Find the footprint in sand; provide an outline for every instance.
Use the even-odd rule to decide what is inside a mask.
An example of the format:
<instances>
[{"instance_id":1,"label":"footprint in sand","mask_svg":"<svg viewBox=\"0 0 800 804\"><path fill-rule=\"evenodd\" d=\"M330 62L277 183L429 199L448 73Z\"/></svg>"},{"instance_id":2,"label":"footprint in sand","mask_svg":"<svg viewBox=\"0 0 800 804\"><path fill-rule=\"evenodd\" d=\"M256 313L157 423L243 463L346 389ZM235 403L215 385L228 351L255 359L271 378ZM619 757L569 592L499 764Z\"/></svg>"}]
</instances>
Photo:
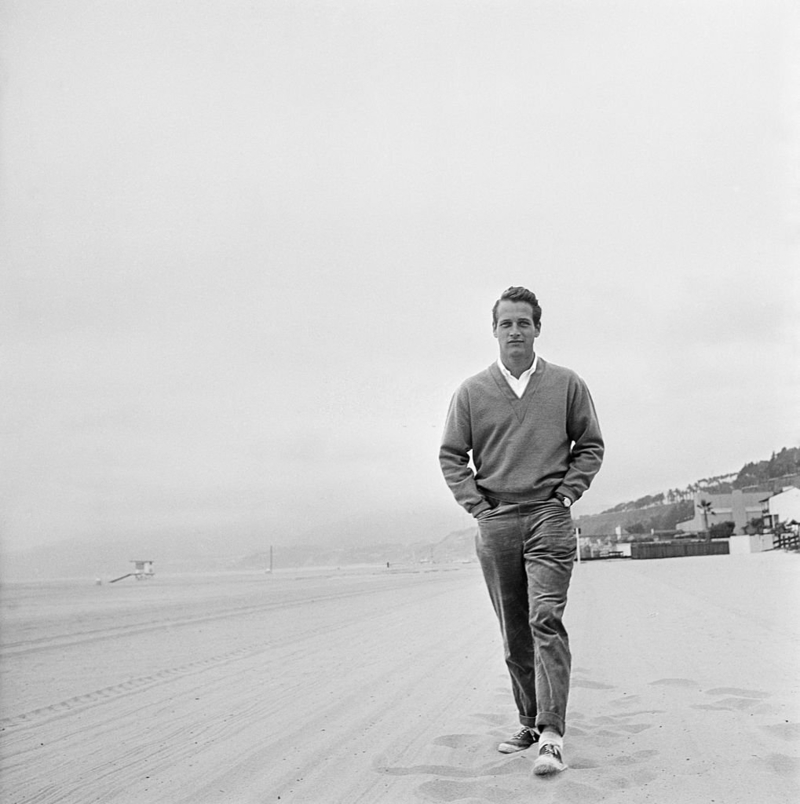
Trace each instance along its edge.
<instances>
[{"instance_id":1,"label":"footprint in sand","mask_svg":"<svg viewBox=\"0 0 800 804\"><path fill-rule=\"evenodd\" d=\"M796 777L800 771L800 758L781 754L773 753L764 758L767 763L776 774L791 777Z\"/></svg>"},{"instance_id":2,"label":"footprint in sand","mask_svg":"<svg viewBox=\"0 0 800 804\"><path fill-rule=\"evenodd\" d=\"M570 719L569 732L570 736L580 738L589 735L593 740L599 737L609 744L615 744L654 727L654 722L631 719L638 718L643 714L652 715L660 714L661 710L645 710L637 709L636 711L599 715L593 718L573 715ZM618 706L635 702L635 695L623 699L623 704L611 702Z\"/></svg>"},{"instance_id":3,"label":"footprint in sand","mask_svg":"<svg viewBox=\"0 0 800 804\"><path fill-rule=\"evenodd\" d=\"M519 756L508 761L496 762L473 768L463 768L439 765L400 767L373 766L374 770L389 775L401 776L418 775L427 775L438 777L424 781L416 789L417 796L423 799L439 802L457 801L462 802L511 802L529 799L529 789L518 780L510 780L506 788L500 781L501 777L517 776L527 779L530 769L530 763ZM469 735L450 735L450 737L464 737Z\"/></svg>"},{"instance_id":4,"label":"footprint in sand","mask_svg":"<svg viewBox=\"0 0 800 804\"><path fill-rule=\"evenodd\" d=\"M692 688L696 689L698 686L697 682L686 678L665 678L650 682L650 686L660 686L676 688L682 688L687 689Z\"/></svg>"},{"instance_id":5,"label":"footprint in sand","mask_svg":"<svg viewBox=\"0 0 800 804\"><path fill-rule=\"evenodd\" d=\"M721 699L713 704L698 704L692 705L692 709L709 710L747 711L753 714L765 714L771 711L769 707L762 703L751 698L745 698L730 697Z\"/></svg>"},{"instance_id":6,"label":"footprint in sand","mask_svg":"<svg viewBox=\"0 0 800 804\"><path fill-rule=\"evenodd\" d=\"M611 700L610 704L616 707L625 707L638 705L641 701L641 697L637 695L623 695L622 697Z\"/></svg>"},{"instance_id":7,"label":"footprint in sand","mask_svg":"<svg viewBox=\"0 0 800 804\"><path fill-rule=\"evenodd\" d=\"M647 749L635 752L632 754L615 757L610 760L610 764L621 766L626 766L639 764L655 756L660 752L654 749Z\"/></svg>"},{"instance_id":8,"label":"footprint in sand","mask_svg":"<svg viewBox=\"0 0 800 804\"><path fill-rule=\"evenodd\" d=\"M552 789L557 790L557 795L552 800L556 801L560 804L597 804L607 798L606 791L596 787L568 779L558 780L558 787ZM529 797L529 801L536 800L532 797Z\"/></svg>"},{"instance_id":9,"label":"footprint in sand","mask_svg":"<svg viewBox=\"0 0 800 804\"><path fill-rule=\"evenodd\" d=\"M643 715L659 715L664 714L665 710L661 709L647 709L643 710L637 710L629 712L618 713L610 716L614 721L625 720L633 717L637 717Z\"/></svg>"},{"instance_id":10,"label":"footprint in sand","mask_svg":"<svg viewBox=\"0 0 800 804\"><path fill-rule=\"evenodd\" d=\"M514 775L527 775L531 763L518 755L508 760L487 763L476 767L461 767L454 765L436 765L392 766L386 760L385 754L374 758L372 762L372 769L377 773L389 776L400 776L427 775L441 777L447 779L494 779L498 777Z\"/></svg>"},{"instance_id":11,"label":"footprint in sand","mask_svg":"<svg viewBox=\"0 0 800 804\"><path fill-rule=\"evenodd\" d=\"M460 749L469 748L483 743L481 736L469 734L453 734L451 735L444 735L437 738L432 741L434 745L440 745L455 749Z\"/></svg>"},{"instance_id":12,"label":"footprint in sand","mask_svg":"<svg viewBox=\"0 0 800 804\"><path fill-rule=\"evenodd\" d=\"M619 727L622 730L627 732L631 734L638 734L649 729L653 727L654 724L648 723L633 723L631 724L620 724Z\"/></svg>"},{"instance_id":13,"label":"footprint in sand","mask_svg":"<svg viewBox=\"0 0 800 804\"><path fill-rule=\"evenodd\" d=\"M712 704L696 704L691 708L706 710L748 711L752 714L765 714L771 711L771 707L765 704L764 700L771 697L771 694L763 691L728 687L706 690L706 695L718 697L717 701Z\"/></svg>"},{"instance_id":14,"label":"footprint in sand","mask_svg":"<svg viewBox=\"0 0 800 804\"><path fill-rule=\"evenodd\" d=\"M624 739L624 735L620 734L618 731L606 728L602 728L595 731L594 733L597 738L603 741L608 745L616 744Z\"/></svg>"},{"instance_id":15,"label":"footprint in sand","mask_svg":"<svg viewBox=\"0 0 800 804\"><path fill-rule=\"evenodd\" d=\"M614 686L602 683L584 679L572 679L571 684L572 688L580 688L600 690L608 690L615 689Z\"/></svg>"},{"instance_id":16,"label":"footprint in sand","mask_svg":"<svg viewBox=\"0 0 800 804\"><path fill-rule=\"evenodd\" d=\"M636 769L632 775L632 778L636 785L641 786L648 784L654 781L658 778L658 774L652 770L646 769Z\"/></svg>"},{"instance_id":17,"label":"footprint in sand","mask_svg":"<svg viewBox=\"0 0 800 804\"><path fill-rule=\"evenodd\" d=\"M609 715L599 715L593 719L594 725L599 725L614 724L617 719Z\"/></svg>"},{"instance_id":18,"label":"footprint in sand","mask_svg":"<svg viewBox=\"0 0 800 804\"><path fill-rule=\"evenodd\" d=\"M742 698L765 699L771 697L771 693L760 691L725 687L723 688L717 688L706 691L706 695L717 696L733 696Z\"/></svg>"},{"instance_id":19,"label":"footprint in sand","mask_svg":"<svg viewBox=\"0 0 800 804\"><path fill-rule=\"evenodd\" d=\"M634 782L626 777L616 776L604 778L603 787L610 790L622 790L632 787Z\"/></svg>"},{"instance_id":20,"label":"footprint in sand","mask_svg":"<svg viewBox=\"0 0 800 804\"><path fill-rule=\"evenodd\" d=\"M780 723L760 726L761 729L769 733L770 735L775 736L782 740L792 742L800 741L800 724L786 721Z\"/></svg>"},{"instance_id":21,"label":"footprint in sand","mask_svg":"<svg viewBox=\"0 0 800 804\"><path fill-rule=\"evenodd\" d=\"M500 804L504 802L527 801L530 797L530 792L520 785L517 789L507 789L486 786L478 782L463 782L438 779L422 783L416 790L417 795L421 798L436 802L494 802Z\"/></svg>"},{"instance_id":22,"label":"footprint in sand","mask_svg":"<svg viewBox=\"0 0 800 804\"><path fill-rule=\"evenodd\" d=\"M586 770L598 768L602 765L598 760L585 757L579 754L569 757L569 767L574 770Z\"/></svg>"}]
</instances>

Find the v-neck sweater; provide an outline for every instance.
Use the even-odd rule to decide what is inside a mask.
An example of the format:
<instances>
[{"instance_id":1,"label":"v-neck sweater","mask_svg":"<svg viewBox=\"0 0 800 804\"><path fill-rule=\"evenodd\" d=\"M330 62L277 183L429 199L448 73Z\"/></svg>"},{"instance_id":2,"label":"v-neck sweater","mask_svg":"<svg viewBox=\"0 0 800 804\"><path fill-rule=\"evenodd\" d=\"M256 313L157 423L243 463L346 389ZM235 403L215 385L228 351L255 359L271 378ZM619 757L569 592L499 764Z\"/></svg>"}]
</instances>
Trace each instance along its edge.
<instances>
[{"instance_id":1,"label":"v-neck sweater","mask_svg":"<svg viewBox=\"0 0 800 804\"><path fill-rule=\"evenodd\" d=\"M602 463L604 444L592 398L585 383L574 371L548 362L539 357L538 364L521 399L515 395L495 363L462 383L452 398L448 412L439 457L443 475L457 502L475 516L490 506L486 499L512 503L549 501L558 491L576 502L588 488Z\"/></svg>"}]
</instances>

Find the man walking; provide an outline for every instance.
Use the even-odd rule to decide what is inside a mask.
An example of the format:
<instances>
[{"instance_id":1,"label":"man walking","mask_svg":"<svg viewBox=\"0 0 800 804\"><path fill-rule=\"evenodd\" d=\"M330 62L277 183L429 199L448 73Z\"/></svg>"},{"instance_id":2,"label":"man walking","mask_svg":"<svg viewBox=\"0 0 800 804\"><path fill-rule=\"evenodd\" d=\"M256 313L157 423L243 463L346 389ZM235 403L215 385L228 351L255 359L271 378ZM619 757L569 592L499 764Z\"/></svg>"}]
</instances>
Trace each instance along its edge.
<instances>
[{"instance_id":1,"label":"man walking","mask_svg":"<svg viewBox=\"0 0 800 804\"><path fill-rule=\"evenodd\" d=\"M449 406L439 458L443 475L457 502L478 520L476 550L504 641L505 658L522 729L497 747L506 754L540 744L533 771L540 776L564 770L563 741L571 665L570 642L562 621L576 550L570 506L582 496L601 466L604 445L592 399L584 382L572 371L544 361L533 349L541 330L541 309L535 294L523 287L510 287L493 307L493 333L499 344L499 360L466 381L457 390Z\"/></svg>"}]
</instances>

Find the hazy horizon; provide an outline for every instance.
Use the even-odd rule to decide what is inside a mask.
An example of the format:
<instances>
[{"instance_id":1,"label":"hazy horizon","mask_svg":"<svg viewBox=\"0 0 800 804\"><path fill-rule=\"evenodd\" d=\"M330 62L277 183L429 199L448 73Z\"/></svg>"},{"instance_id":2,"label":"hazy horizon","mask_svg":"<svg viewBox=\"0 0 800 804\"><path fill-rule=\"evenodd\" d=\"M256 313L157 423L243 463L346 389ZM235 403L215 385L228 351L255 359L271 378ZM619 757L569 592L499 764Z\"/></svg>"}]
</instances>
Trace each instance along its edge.
<instances>
[{"instance_id":1,"label":"hazy horizon","mask_svg":"<svg viewBox=\"0 0 800 804\"><path fill-rule=\"evenodd\" d=\"M797 9L791 2L695 3L414 2L406 4L197 2L18 2L3 3L0 153L0 374L5 392L0 421L0 541L5 550L132 533L279 533L299 542L352 529L366 539L382 519L391 533L416 534L470 526L441 478L436 455L447 405L458 384L496 359L490 307L508 285L527 285L544 307L539 355L578 372L591 388L607 444L605 465L575 515L738 469L800 440L798 225L800 38Z\"/></svg>"}]
</instances>

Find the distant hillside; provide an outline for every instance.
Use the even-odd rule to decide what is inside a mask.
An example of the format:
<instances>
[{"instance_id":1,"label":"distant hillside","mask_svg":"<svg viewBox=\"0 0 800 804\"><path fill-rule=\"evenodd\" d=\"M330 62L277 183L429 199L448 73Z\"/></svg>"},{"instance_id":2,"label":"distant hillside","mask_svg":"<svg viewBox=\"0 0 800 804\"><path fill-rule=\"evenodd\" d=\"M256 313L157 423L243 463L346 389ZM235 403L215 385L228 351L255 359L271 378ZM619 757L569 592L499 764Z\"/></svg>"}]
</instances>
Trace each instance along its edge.
<instances>
[{"instance_id":1,"label":"distant hillside","mask_svg":"<svg viewBox=\"0 0 800 804\"><path fill-rule=\"evenodd\" d=\"M261 572L270 566L269 550L259 549L267 540L249 535L219 534L208 528L206 532L131 534L127 539L73 541L0 555L1 579L36 579L80 577L110 579L130 570L129 559L138 558L155 558L157 576L161 574L248 570ZM694 495L697 491L727 493L734 489L774 491L788 485L800 485L800 447L782 449L765 460L746 464L738 472L699 480L683 489L673 489L620 504L599 514L579 517L576 522L584 536L612 535L618 527L629 534L674 530L677 523L691 518L694 513ZM308 543L293 546L274 544L273 568L352 566L356 564L386 565L475 561L475 526L452 532L439 540L405 543L395 540L403 531L387 527L385 518L361 523L357 528L346 522L326 544L314 544L313 534L308 534ZM420 533L442 532L434 520L425 520ZM354 543L349 537L356 532L363 535ZM370 540L371 534L380 534L381 542Z\"/></svg>"},{"instance_id":2,"label":"distant hillside","mask_svg":"<svg viewBox=\"0 0 800 804\"><path fill-rule=\"evenodd\" d=\"M474 548L475 528L468 528L450 533L438 542L418 542L408 545L393 543L349 546L336 548L311 545L276 547L273 554L273 569L308 567L338 567L359 564L401 564L444 563L475 560ZM265 568L269 566L269 552L261 551L228 561L226 569L242 570Z\"/></svg>"},{"instance_id":3,"label":"distant hillside","mask_svg":"<svg viewBox=\"0 0 800 804\"><path fill-rule=\"evenodd\" d=\"M576 523L581 529L581 536L597 536L614 534L618 525L625 534L630 527L648 534L651 530L660 531L668 531L675 530L677 523L693 518L694 510L694 502L689 500L669 504L653 505L646 508L635 508L609 511L598 514L578 517Z\"/></svg>"},{"instance_id":4,"label":"distant hillside","mask_svg":"<svg viewBox=\"0 0 800 804\"><path fill-rule=\"evenodd\" d=\"M684 501L692 501L696 492L703 491L713 494L724 494L736 489L749 489L770 491L783 485L793 485L800 477L800 447L784 448L769 459L746 464L737 472L701 479L683 488L677 488L642 497L632 501L620 503L602 514L636 510Z\"/></svg>"},{"instance_id":5,"label":"distant hillside","mask_svg":"<svg viewBox=\"0 0 800 804\"><path fill-rule=\"evenodd\" d=\"M168 574L199 573L245 569L263 570L269 567L269 547L274 545L274 567L338 566L406 561L412 556L435 555L446 548L446 540L441 537L467 517L418 508L410 517L403 507L399 510L356 512L345 521L331 521L325 529L299 529L295 532L247 527L221 529L213 525L190 528L160 528L119 530L46 544L11 549L0 540L0 581L63 578L113 579L131 569L130 559L154 559L157 577Z\"/></svg>"},{"instance_id":6,"label":"distant hillside","mask_svg":"<svg viewBox=\"0 0 800 804\"><path fill-rule=\"evenodd\" d=\"M154 558L156 577L175 574L239 571L266 571L270 566L270 549L236 553L237 545L229 543L227 549L216 539L195 539L191 546L178 539L165 541L159 546L139 541L136 548L122 552L119 545L99 543L92 541L44 546L19 553L2 553L2 580L43 580L55 578L78 578L110 580L132 570L129 557ZM407 544L388 542L377 542L336 547L318 544L274 545L272 564L274 570L307 567L341 567L357 565L382 565L435 564L475 560L474 545L475 527L452 532L438 541Z\"/></svg>"},{"instance_id":7,"label":"distant hillside","mask_svg":"<svg viewBox=\"0 0 800 804\"><path fill-rule=\"evenodd\" d=\"M754 463L748 463L741 469L732 485L737 489L744 489L750 486L756 486L764 484L769 484L771 480L781 479L791 476L800 476L800 446L790 448L784 448L778 453L773 452L770 459Z\"/></svg>"},{"instance_id":8,"label":"distant hillside","mask_svg":"<svg viewBox=\"0 0 800 804\"><path fill-rule=\"evenodd\" d=\"M779 490L786 485L800 485L800 446L775 451L769 459L745 464L738 472L701 479L683 488L672 489L619 504L599 514L580 517L578 521L582 534L587 536L612 534L618 526L624 531L630 528L647 533L651 530L673 531L677 523L691 518L694 514L694 497L697 492L702 491L712 494L730 494L734 489L749 490L762 490L766 493Z\"/></svg>"}]
</instances>

